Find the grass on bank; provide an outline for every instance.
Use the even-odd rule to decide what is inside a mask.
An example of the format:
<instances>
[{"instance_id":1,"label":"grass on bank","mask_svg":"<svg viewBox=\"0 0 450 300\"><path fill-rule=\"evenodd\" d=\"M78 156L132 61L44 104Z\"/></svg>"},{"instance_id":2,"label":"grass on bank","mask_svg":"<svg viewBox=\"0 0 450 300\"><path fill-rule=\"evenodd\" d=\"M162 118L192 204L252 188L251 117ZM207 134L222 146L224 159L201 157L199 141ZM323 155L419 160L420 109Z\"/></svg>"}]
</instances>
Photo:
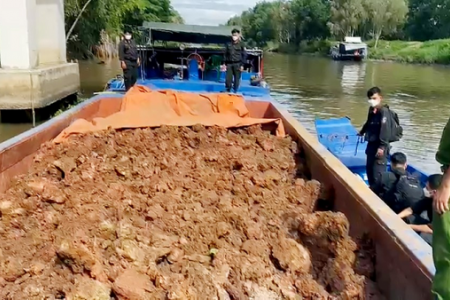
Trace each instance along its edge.
<instances>
[{"instance_id":1,"label":"grass on bank","mask_svg":"<svg viewBox=\"0 0 450 300\"><path fill-rule=\"evenodd\" d=\"M440 40L433 40L424 42L410 41L390 41L380 40L376 48L374 48L375 41L368 41L369 51L369 59L396 61L408 63L437 64L450 64L450 39L442 39ZM305 54L328 55L330 48L338 42L335 41L323 40L321 41L303 41L298 46L290 45L280 45L276 47L272 45L272 49L281 53L296 53Z\"/></svg>"},{"instance_id":2,"label":"grass on bank","mask_svg":"<svg viewBox=\"0 0 450 300\"><path fill-rule=\"evenodd\" d=\"M450 39L443 39L439 40L433 40L424 42L404 41L379 41L377 48L373 48L374 42L369 42L369 58L374 59L399 61L408 63L439 64L450 64Z\"/></svg>"}]
</instances>

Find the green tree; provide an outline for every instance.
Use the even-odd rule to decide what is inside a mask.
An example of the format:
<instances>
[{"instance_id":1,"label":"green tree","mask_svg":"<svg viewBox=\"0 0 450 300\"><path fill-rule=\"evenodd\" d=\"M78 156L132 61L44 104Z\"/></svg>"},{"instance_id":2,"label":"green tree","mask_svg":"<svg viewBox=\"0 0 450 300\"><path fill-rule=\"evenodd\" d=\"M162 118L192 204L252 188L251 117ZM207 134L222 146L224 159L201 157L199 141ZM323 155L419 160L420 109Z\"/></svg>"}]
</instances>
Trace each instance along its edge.
<instances>
[{"instance_id":1,"label":"green tree","mask_svg":"<svg viewBox=\"0 0 450 300\"><path fill-rule=\"evenodd\" d=\"M184 24L184 20L181 16L176 10L172 9L172 15L169 22L171 23L180 24Z\"/></svg>"},{"instance_id":2,"label":"green tree","mask_svg":"<svg viewBox=\"0 0 450 300\"><path fill-rule=\"evenodd\" d=\"M291 41L292 15L290 11L290 3L286 1L282 1L266 2L264 1L257 4L252 8L243 12L240 16L236 16L227 21L227 25L232 26L234 25L241 26L243 35L246 39L249 45L264 46L270 41L274 41L283 43Z\"/></svg>"},{"instance_id":3,"label":"green tree","mask_svg":"<svg viewBox=\"0 0 450 300\"><path fill-rule=\"evenodd\" d=\"M330 8L328 0L296 0L288 1L280 0L271 2L260 2L251 9L244 12L239 16L235 16L228 20L227 25L231 26L234 25L242 26L244 36L250 44L261 46L265 46L270 42L275 42L278 44L287 44L296 47L301 40L318 39L323 39L328 37L330 32L327 26L330 16Z\"/></svg>"},{"instance_id":4,"label":"green tree","mask_svg":"<svg viewBox=\"0 0 450 300\"><path fill-rule=\"evenodd\" d=\"M279 24L275 24L272 19L273 15L273 3L267 2L261 2L256 5L253 9L242 16L243 26L243 30L244 36L248 37L255 41L257 45L265 45L268 41L272 41L277 40L277 36L276 27Z\"/></svg>"},{"instance_id":5,"label":"green tree","mask_svg":"<svg viewBox=\"0 0 450 300\"><path fill-rule=\"evenodd\" d=\"M295 30L295 25L293 21L293 15L291 11L291 2L280 0L280 1L271 2L271 6L269 15L271 19L273 31L274 31L276 41L281 44L287 44L291 43Z\"/></svg>"},{"instance_id":6,"label":"green tree","mask_svg":"<svg viewBox=\"0 0 450 300\"><path fill-rule=\"evenodd\" d=\"M320 0L293 0L291 4L291 9L295 26L296 35L296 42L304 40L323 39L329 37L330 33L327 24L330 19L330 6L328 1Z\"/></svg>"},{"instance_id":7,"label":"green tree","mask_svg":"<svg viewBox=\"0 0 450 300\"><path fill-rule=\"evenodd\" d=\"M367 0L366 4L368 15L368 20L371 26L371 34L375 40L374 48L376 48L378 44L379 39L382 34L391 34L395 32L400 26L404 24L408 10L407 3L403 0Z\"/></svg>"},{"instance_id":8,"label":"green tree","mask_svg":"<svg viewBox=\"0 0 450 300\"><path fill-rule=\"evenodd\" d=\"M129 0L125 1L121 0L65 0L65 9L66 31L72 33L68 37L68 48L69 52L83 56L83 57L92 56L91 49L100 43L102 34L105 33L109 36L114 37L124 30L126 26L131 29L141 26L144 20L153 21L170 22L178 18L178 21L182 21L181 17L174 11L170 4L170 0Z\"/></svg>"},{"instance_id":9,"label":"green tree","mask_svg":"<svg viewBox=\"0 0 450 300\"><path fill-rule=\"evenodd\" d=\"M446 38L450 36L450 0L278 0L274 1L263 1L239 15L228 20L227 25L237 25L241 26L245 38L250 45L266 46L270 43L289 45L288 50L313 40L324 40L330 37L341 39L346 36L358 35L366 39L374 38L376 47L381 36L388 39L410 39L422 41L426 40ZM324 47L328 44L323 42Z\"/></svg>"},{"instance_id":10,"label":"green tree","mask_svg":"<svg viewBox=\"0 0 450 300\"><path fill-rule=\"evenodd\" d=\"M173 9L170 4L170 0L144 0L145 3L142 5L136 5L125 14L122 19L125 27L129 27L132 29L136 28L142 25L144 21L165 22L171 22L175 16L182 18L178 14L176 15Z\"/></svg>"},{"instance_id":11,"label":"green tree","mask_svg":"<svg viewBox=\"0 0 450 300\"><path fill-rule=\"evenodd\" d=\"M244 25L242 23L242 19L241 15L237 16L233 16L233 17L229 19L225 25L228 26L240 26Z\"/></svg>"},{"instance_id":12,"label":"green tree","mask_svg":"<svg viewBox=\"0 0 450 300\"><path fill-rule=\"evenodd\" d=\"M332 0L331 3L331 19L329 23L330 28L336 37L341 38L348 36L352 36L356 33L358 29L367 19L367 13L364 4L363 0Z\"/></svg>"},{"instance_id":13,"label":"green tree","mask_svg":"<svg viewBox=\"0 0 450 300\"><path fill-rule=\"evenodd\" d=\"M425 40L446 38L450 36L450 0L409 0L409 7L408 20L406 26L406 31L410 38L414 40L425 41Z\"/></svg>"}]
</instances>

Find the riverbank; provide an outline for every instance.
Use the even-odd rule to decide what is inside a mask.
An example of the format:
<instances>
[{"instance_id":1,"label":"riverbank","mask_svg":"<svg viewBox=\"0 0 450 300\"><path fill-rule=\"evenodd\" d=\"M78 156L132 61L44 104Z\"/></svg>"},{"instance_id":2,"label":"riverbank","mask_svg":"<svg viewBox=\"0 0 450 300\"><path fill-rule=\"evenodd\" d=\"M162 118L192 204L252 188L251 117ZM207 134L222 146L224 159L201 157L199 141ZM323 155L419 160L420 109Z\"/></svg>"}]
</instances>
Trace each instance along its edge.
<instances>
[{"instance_id":1,"label":"riverbank","mask_svg":"<svg viewBox=\"0 0 450 300\"><path fill-rule=\"evenodd\" d=\"M395 61L407 63L428 64L450 64L450 39L443 39L441 40L433 40L424 42L410 41L388 41L380 40L374 49L375 41L368 41L369 51L369 59L391 61ZM331 46L337 43L336 41L323 40L319 41L313 41L303 42L297 47L290 45L279 45L278 47L272 46L271 51L282 53L292 53L322 55L328 55Z\"/></svg>"}]
</instances>

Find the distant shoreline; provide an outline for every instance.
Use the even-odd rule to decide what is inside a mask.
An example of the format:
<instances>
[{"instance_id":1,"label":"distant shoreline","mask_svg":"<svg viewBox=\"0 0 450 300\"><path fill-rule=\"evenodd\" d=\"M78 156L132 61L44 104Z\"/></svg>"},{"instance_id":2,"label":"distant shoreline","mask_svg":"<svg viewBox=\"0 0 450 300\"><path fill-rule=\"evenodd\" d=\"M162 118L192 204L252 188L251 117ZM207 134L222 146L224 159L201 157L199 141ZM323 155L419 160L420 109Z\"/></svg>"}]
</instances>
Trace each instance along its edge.
<instances>
[{"instance_id":1,"label":"distant shoreline","mask_svg":"<svg viewBox=\"0 0 450 300\"><path fill-rule=\"evenodd\" d=\"M429 65L434 64L445 65L450 65L450 39L444 39L440 40L433 40L424 42L410 41L388 41L380 40L376 48L374 48L374 41L367 42L369 49L369 54L367 59L371 61L382 61ZM321 56L328 56L330 47L336 44L336 41L321 40L323 41L312 41L302 42L296 49L289 45L280 45L267 50L278 53L293 54Z\"/></svg>"}]
</instances>

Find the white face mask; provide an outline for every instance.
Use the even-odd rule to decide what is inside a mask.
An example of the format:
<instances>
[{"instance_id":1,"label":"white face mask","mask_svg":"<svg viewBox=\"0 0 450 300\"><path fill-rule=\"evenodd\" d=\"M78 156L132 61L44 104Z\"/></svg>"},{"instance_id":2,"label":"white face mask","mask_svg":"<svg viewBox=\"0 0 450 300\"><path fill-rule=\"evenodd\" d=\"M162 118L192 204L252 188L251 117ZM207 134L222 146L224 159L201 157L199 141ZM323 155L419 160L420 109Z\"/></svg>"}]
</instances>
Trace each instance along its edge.
<instances>
[{"instance_id":1,"label":"white face mask","mask_svg":"<svg viewBox=\"0 0 450 300\"><path fill-rule=\"evenodd\" d=\"M423 187L423 192L425 197L430 198L432 197L432 195L430 191L428 189L424 188Z\"/></svg>"},{"instance_id":2,"label":"white face mask","mask_svg":"<svg viewBox=\"0 0 450 300\"><path fill-rule=\"evenodd\" d=\"M235 41L237 41L239 37L237 36L232 36L232 39Z\"/></svg>"},{"instance_id":3,"label":"white face mask","mask_svg":"<svg viewBox=\"0 0 450 300\"><path fill-rule=\"evenodd\" d=\"M125 35L125 39L128 40L132 39L131 38L131 35Z\"/></svg>"},{"instance_id":4,"label":"white face mask","mask_svg":"<svg viewBox=\"0 0 450 300\"><path fill-rule=\"evenodd\" d=\"M369 99L368 102L371 107L377 107L375 106L379 105L380 102L377 100Z\"/></svg>"}]
</instances>

